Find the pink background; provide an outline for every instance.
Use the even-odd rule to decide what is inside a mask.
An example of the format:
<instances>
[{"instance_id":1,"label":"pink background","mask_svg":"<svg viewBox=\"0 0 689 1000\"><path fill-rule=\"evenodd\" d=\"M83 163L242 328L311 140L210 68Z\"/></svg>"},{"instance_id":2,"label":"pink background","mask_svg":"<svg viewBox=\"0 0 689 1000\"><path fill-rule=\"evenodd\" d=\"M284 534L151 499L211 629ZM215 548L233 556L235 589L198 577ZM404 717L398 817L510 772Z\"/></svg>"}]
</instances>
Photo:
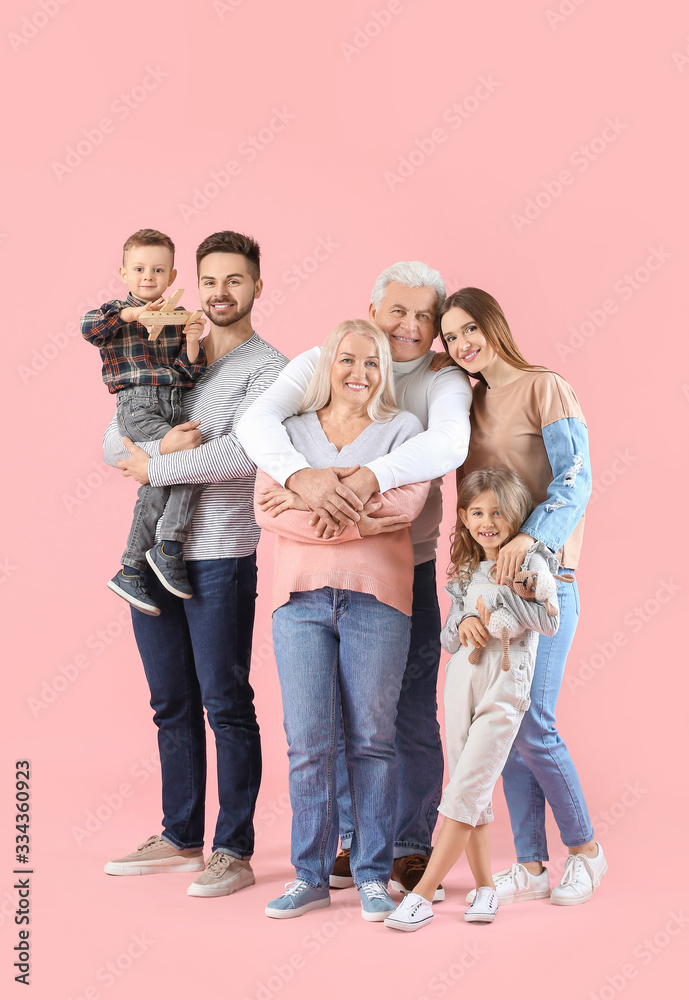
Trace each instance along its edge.
<instances>
[{"instance_id":1,"label":"pink background","mask_svg":"<svg viewBox=\"0 0 689 1000\"><path fill-rule=\"evenodd\" d=\"M467 987L487 996L550 994L564 998L678 996L680 964L689 940L681 912L686 905L686 798L675 789L684 776L687 683L675 636L688 611L684 565L688 383L684 333L676 305L686 281L686 97L689 84L689 16L678 0L631 5L623 0L529 0L485 4L356 0L331 6L311 0L88 4L82 0L17 0L3 9L6 177L0 239L5 285L4 430L7 516L0 550L5 676L0 832L0 981L13 988L16 896L12 888L14 761L32 761L32 984L36 998L221 996L234 998L391 996L403 1000L459 995ZM98 353L76 334L80 312L118 294L119 247L130 232L154 226L173 236L185 305L196 307L193 252L200 239L223 227L251 232L263 246L265 290L255 329L290 357L323 339L338 320L365 313L376 274L397 259L421 259L441 269L450 290L471 283L495 293L527 358L561 371L575 387L589 423L595 479L580 577L582 614L559 707L559 724L577 764L610 869L591 904L554 908L545 901L504 908L493 927L468 927L461 919L469 873L463 861L453 872L432 928L410 939L362 921L354 891L336 894L331 908L288 922L267 921L262 908L290 878L287 766L270 632L271 540L259 547L260 586L253 672L266 766L257 814L256 887L231 897L202 901L186 896L187 877L107 879L101 865L160 830L159 778L148 694L125 608L105 587L119 556L133 505L133 485L102 465L100 439L114 406L100 380ZM511 836L500 791L493 843L497 869L512 861ZM450 475L438 567L445 567L454 498ZM559 874L564 854L553 827L551 870ZM208 827L215 823L214 781L208 793Z\"/></svg>"}]
</instances>

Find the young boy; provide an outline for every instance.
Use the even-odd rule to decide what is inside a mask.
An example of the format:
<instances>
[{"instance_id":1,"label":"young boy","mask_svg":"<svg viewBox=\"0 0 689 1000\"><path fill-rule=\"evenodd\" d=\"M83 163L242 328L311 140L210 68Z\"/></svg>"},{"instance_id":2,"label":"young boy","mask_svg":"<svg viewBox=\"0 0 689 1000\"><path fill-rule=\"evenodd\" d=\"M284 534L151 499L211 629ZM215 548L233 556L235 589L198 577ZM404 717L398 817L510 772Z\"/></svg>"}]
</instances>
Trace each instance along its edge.
<instances>
[{"instance_id":1,"label":"young boy","mask_svg":"<svg viewBox=\"0 0 689 1000\"><path fill-rule=\"evenodd\" d=\"M205 369L207 357L199 342L205 321L202 317L184 327L166 325L156 340L148 340L148 330L137 321L142 311L158 310L164 305L164 291L175 281L174 245L169 237L155 230L143 228L125 240L120 276L129 290L126 300L113 300L86 314L81 321L82 336L100 349L103 366L103 379L111 393L116 393L119 433L137 442L159 440L174 425L185 421L182 394ZM202 486L179 485L168 487L140 487L131 528L121 569L107 586L145 614L160 615L160 609L147 592L142 572L148 563L166 589L182 599L192 596L182 552ZM154 544L159 520L159 544Z\"/></svg>"}]
</instances>

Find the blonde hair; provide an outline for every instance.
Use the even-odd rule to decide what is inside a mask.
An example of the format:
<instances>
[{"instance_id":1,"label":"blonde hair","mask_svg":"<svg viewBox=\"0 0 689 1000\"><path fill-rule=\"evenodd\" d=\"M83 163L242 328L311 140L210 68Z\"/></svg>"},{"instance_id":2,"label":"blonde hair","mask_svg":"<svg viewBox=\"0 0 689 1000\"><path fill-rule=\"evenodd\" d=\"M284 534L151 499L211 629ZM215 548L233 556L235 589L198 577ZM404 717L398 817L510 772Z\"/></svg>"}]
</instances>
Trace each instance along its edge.
<instances>
[{"instance_id":1,"label":"blonde hair","mask_svg":"<svg viewBox=\"0 0 689 1000\"><path fill-rule=\"evenodd\" d=\"M377 346L380 374L380 382L367 406L367 414L373 421L385 422L391 419L399 410L396 401L393 378L392 359L388 338L379 327L367 320L357 319L344 321L336 326L329 335L323 347L312 378L307 388L299 413L321 410L331 401L331 372L341 342L348 333L360 334L369 338Z\"/></svg>"},{"instance_id":2,"label":"blonde hair","mask_svg":"<svg viewBox=\"0 0 689 1000\"><path fill-rule=\"evenodd\" d=\"M450 564L447 575L457 579L462 588L467 585L484 556L483 549L475 540L462 520L459 511L466 511L476 497L490 489L495 495L498 509L510 528L510 539L516 535L531 511L533 504L531 494L524 480L515 472L504 467L488 468L475 471L466 476L458 486L457 503L457 520L451 538Z\"/></svg>"}]
</instances>

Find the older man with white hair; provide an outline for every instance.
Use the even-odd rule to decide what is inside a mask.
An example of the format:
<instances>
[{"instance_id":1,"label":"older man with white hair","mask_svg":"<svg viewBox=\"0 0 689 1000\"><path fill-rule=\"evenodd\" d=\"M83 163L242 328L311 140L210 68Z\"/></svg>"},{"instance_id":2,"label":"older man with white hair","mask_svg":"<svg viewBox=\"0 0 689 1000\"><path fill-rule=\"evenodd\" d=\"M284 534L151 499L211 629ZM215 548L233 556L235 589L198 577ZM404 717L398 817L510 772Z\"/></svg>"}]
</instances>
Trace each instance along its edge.
<instances>
[{"instance_id":1,"label":"older man with white hair","mask_svg":"<svg viewBox=\"0 0 689 1000\"><path fill-rule=\"evenodd\" d=\"M457 368L431 369L437 312L447 295L439 272L420 262L398 262L381 273L373 288L368 316L388 335L392 351L397 405L419 417L425 430L393 451L359 469L312 469L291 443L281 421L298 412L321 349L313 348L291 361L273 384L249 408L236 428L236 436L253 461L279 482L300 495L314 513L315 530L327 537L341 524L354 524L370 495L419 481L432 480L427 502L412 526L415 562L411 637L397 715L398 797L392 887L404 893L412 891L426 868L441 795L444 764L437 715L437 677L439 664L441 623L437 596L435 554L442 512L441 476L459 467L465 460L469 443L471 392L467 376ZM338 762L338 802L341 849L330 883L338 888L353 885L349 863L354 826L345 762L341 753ZM441 886L435 899L445 898Z\"/></svg>"}]
</instances>

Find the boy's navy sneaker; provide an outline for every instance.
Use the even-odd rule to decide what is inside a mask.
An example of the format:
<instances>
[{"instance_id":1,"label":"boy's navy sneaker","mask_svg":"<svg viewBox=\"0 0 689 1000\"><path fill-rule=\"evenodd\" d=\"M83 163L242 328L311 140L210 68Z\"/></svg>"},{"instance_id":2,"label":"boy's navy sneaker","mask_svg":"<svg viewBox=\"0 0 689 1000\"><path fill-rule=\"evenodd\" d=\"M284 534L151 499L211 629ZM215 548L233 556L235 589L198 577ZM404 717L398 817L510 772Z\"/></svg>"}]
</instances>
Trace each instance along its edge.
<instances>
[{"instance_id":1,"label":"boy's navy sneaker","mask_svg":"<svg viewBox=\"0 0 689 1000\"><path fill-rule=\"evenodd\" d=\"M159 543L146 552L146 560L161 583L168 591L178 597L188 599L194 595L188 579L184 558L181 554L169 554L164 551L165 541Z\"/></svg>"},{"instance_id":2,"label":"boy's navy sneaker","mask_svg":"<svg viewBox=\"0 0 689 1000\"><path fill-rule=\"evenodd\" d=\"M150 596L145 588L143 576L139 574L133 575L125 575L121 569L111 581L106 586L144 614L155 616L161 615L160 609Z\"/></svg>"},{"instance_id":3,"label":"boy's navy sneaker","mask_svg":"<svg viewBox=\"0 0 689 1000\"><path fill-rule=\"evenodd\" d=\"M310 910L330 906L330 896L328 888L316 888L307 881L298 878L286 885L286 891L279 897L273 900L267 905L265 912L267 916L277 918L290 918L299 916Z\"/></svg>"}]
</instances>

